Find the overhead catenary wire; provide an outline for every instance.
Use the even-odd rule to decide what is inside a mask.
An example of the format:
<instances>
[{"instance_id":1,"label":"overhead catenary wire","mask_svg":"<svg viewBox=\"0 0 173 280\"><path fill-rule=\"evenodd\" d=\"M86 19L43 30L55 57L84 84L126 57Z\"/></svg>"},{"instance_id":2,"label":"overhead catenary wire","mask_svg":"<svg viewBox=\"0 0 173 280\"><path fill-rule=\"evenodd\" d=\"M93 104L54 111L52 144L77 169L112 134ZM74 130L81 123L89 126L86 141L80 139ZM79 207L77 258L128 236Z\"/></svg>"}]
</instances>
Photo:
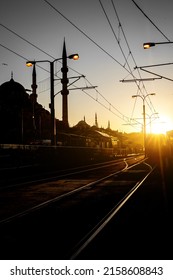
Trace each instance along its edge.
<instances>
[{"instance_id":1,"label":"overhead catenary wire","mask_svg":"<svg viewBox=\"0 0 173 280\"><path fill-rule=\"evenodd\" d=\"M5 49L19 57L26 61L29 59L16 52L4 45L0 43L0 46ZM47 72L50 72L48 70L38 65L38 67Z\"/></svg>"},{"instance_id":2,"label":"overhead catenary wire","mask_svg":"<svg viewBox=\"0 0 173 280\"><path fill-rule=\"evenodd\" d=\"M118 37L117 36L110 21L105 9L101 1L102 0L99 0L99 2L110 27L117 42L120 49L125 60L125 64L127 64L129 71L132 76L133 77L139 91L139 93L143 95L140 87L137 83L135 79L135 77L129 63L128 64L128 59L127 59L123 49L120 43L120 38L119 40L120 33ZM110 2L112 2L113 8L115 13L118 20L118 24L119 26L122 30L123 35L128 48L129 53L128 57L129 56L131 55L135 66L136 68L136 64L137 65L130 49L126 36L121 24L120 19L116 10L113 0ZM151 103L151 99L149 104L148 105L151 111L155 110L152 103ZM144 85L144 83L142 83L143 85L143 87L146 92L147 93L146 89ZM142 78L139 71L138 70L140 78ZM150 105L150 103L151 104L151 108ZM133 110L134 112L134 109Z\"/></svg>"},{"instance_id":3,"label":"overhead catenary wire","mask_svg":"<svg viewBox=\"0 0 173 280\"><path fill-rule=\"evenodd\" d=\"M1 23L0 22L0 26L4 28L19 38L27 43L41 52L45 54L53 59L55 59L55 57L54 57L50 54L37 46L26 39L13 30ZM26 60L27 60L27 59L19 54L8 48L4 46L3 47L20 57ZM47 72L50 72L44 68L40 66L38 66L38 67ZM119 110L117 109L111 104L111 108L112 107L117 111ZM79 74L81 74L70 67L69 68L71 69ZM47 90L44 90L39 93L44 92ZM99 93L102 97L104 96ZM105 99L108 103L110 102ZM56 76L59 78L61 77ZM62 63L59 61L58 61L58 62ZM49 89L48 87L47 91ZM121 113L120 113L120 114L124 115Z\"/></svg>"},{"instance_id":4,"label":"overhead catenary wire","mask_svg":"<svg viewBox=\"0 0 173 280\"><path fill-rule=\"evenodd\" d=\"M121 63L107 51L98 44L95 40L90 37L81 29L75 24L70 20L62 13L54 6L48 1L46 0L42 0L46 3L54 10L59 14L74 27L88 39L94 44L101 50L105 53L118 64L122 67L127 71L129 72L129 70Z\"/></svg>"},{"instance_id":5,"label":"overhead catenary wire","mask_svg":"<svg viewBox=\"0 0 173 280\"><path fill-rule=\"evenodd\" d=\"M49 53L37 46L22 36L20 35L16 32L5 25L1 23L0 22L0 26L7 30L11 33L27 43L41 52L45 54L54 60L57 59ZM79 72L74 69L70 67L69 68L78 74L80 74ZM58 60L59 61L55 61L57 62L61 64L62 64L62 62Z\"/></svg>"},{"instance_id":6,"label":"overhead catenary wire","mask_svg":"<svg viewBox=\"0 0 173 280\"><path fill-rule=\"evenodd\" d=\"M105 53L117 63L124 69L129 73L130 73L131 75L132 71L128 69L121 63L116 59L109 53L104 49L90 37L82 30L75 24L70 20L61 12L53 5L48 1L46 0L42 0L47 4L60 15L66 20L81 33L93 43L100 49Z\"/></svg>"},{"instance_id":7,"label":"overhead catenary wire","mask_svg":"<svg viewBox=\"0 0 173 280\"><path fill-rule=\"evenodd\" d=\"M54 57L50 54L34 44L22 36L20 35L15 31L11 29L5 25L1 23L0 24L1 28L2 27L16 36L38 50L43 53L50 57L50 58L55 59L55 57ZM124 115L117 109L105 98L104 97L101 93L97 91L98 95L99 95L109 104L111 104L111 107L115 109L122 117L122 119L127 119L129 118ZM3 45L0 45L9 51L13 53L19 57L20 57L26 61L29 59L23 56ZM46 69L38 65L36 65L40 68L45 71L49 73L49 70ZM80 74L79 72L75 70L70 67L68 67L72 70L79 74ZM47 90L44 90L40 92L44 92ZM56 76L59 78L61 77ZM58 61L58 62L62 63L59 61ZM91 82L90 85L92 85ZM48 87L47 91L49 89ZM101 46L100 48L102 49ZM123 65L122 66L124 69ZM40 81L39 83L41 83ZM101 102L100 103L101 105ZM104 107L104 104L103 105Z\"/></svg>"},{"instance_id":8,"label":"overhead catenary wire","mask_svg":"<svg viewBox=\"0 0 173 280\"><path fill-rule=\"evenodd\" d=\"M100 95L103 99L104 100L108 103L106 104L110 104L108 105L111 106L116 112L120 114L121 117L120 118L124 119L122 120L127 119L129 122L129 118L123 114L116 108L112 105L113 104L109 102L96 88L95 90L97 93L97 98L96 102L98 99L98 95ZM85 79L92 87L92 84L85 78ZM110 108L109 106L109 109L111 112Z\"/></svg>"},{"instance_id":9,"label":"overhead catenary wire","mask_svg":"<svg viewBox=\"0 0 173 280\"><path fill-rule=\"evenodd\" d=\"M48 53L37 46L29 41L29 40L26 39L22 36L17 33L11 29L9 28L5 25L1 23L0 22L0 26L12 33L16 36L32 46L38 50L45 54L53 59L55 59L54 57L49 54Z\"/></svg>"},{"instance_id":10,"label":"overhead catenary wire","mask_svg":"<svg viewBox=\"0 0 173 280\"><path fill-rule=\"evenodd\" d=\"M126 116L116 109L111 103L108 103L107 106L100 101L99 102L99 98L97 97L95 98L89 94L84 90L81 90L92 99L98 103L103 107L109 111L114 115L120 119L124 121L128 124L132 126L133 126L130 122L130 118ZM116 112L115 113L112 109L111 111L111 106L114 110L115 109ZM98 91L96 92L103 97ZM108 102L107 99L106 101ZM118 113L119 112L119 115Z\"/></svg>"},{"instance_id":11,"label":"overhead catenary wire","mask_svg":"<svg viewBox=\"0 0 173 280\"><path fill-rule=\"evenodd\" d=\"M172 42L171 41L161 30L151 19L136 2L137 1L131 0L133 3L137 8L144 16L156 29L168 42ZM140 69L143 71L148 72L146 73L152 74L160 78L163 78L170 81L173 81L171 78L168 78L162 75L160 75L156 73L146 70L146 69L144 70L142 66ZM134 68L139 69L139 67L135 66L137 67Z\"/></svg>"},{"instance_id":12,"label":"overhead catenary wire","mask_svg":"<svg viewBox=\"0 0 173 280\"><path fill-rule=\"evenodd\" d=\"M34 47L36 47L39 51L43 51L46 55L48 55L52 58L54 59L53 56L52 56L46 52L36 46L21 36L14 31L13 32L12 30L13 34L17 36L21 39L25 40L25 42L26 42ZM109 101L105 99L105 100L109 105L109 111L111 107L112 108L115 108L115 110L120 113L120 114L123 120L125 118L129 119L126 116L121 113L120 112L120 111L116 109ZM129 72L127 68L122 64L120 63L101 47L95 42L97 44L95 45L101 48L101 50L102 50L107 53L110 57L114 59L114 61L118 62L123 68ZM12 50L7 47L3 46L3 47L12 52L18 56L26 60L26 58L24 57ZM102 97L104 96L99 92L97 92L97 96L98 95ZM40 66L37 67L41 68L42 68L42 69L47 71L48 73L49 71ZM8 28L6 28L7 30L11 32L11 30ZM89 38L90 38L87 34L85 35ZM4 26L3 24L0 26ZM46 2L48 2L47 0ZM94 40L93 41L94 43Z\"/></svg>"},{"instance_id":13,"label":"overhead catenary wire","mask_svg":"<svg viewBox=\"0 0 173 280\"><path fill-rule=\"evenodd\" d=\"M111 104L111 107L115 109L116 111L120 113L120 115L117 114L112 111L110 112L119 118L125 121L125 119L128 123L129 122L129 118L116 109L105 97L104 99L104 97L97 89L97 94L101 96L108 104ZM16 52L9 48L4 45L0 44L0 46L12 53L26 61L29 59L25 57ZM110 109L100 101L98 101L98 98L96 99L92 96L87 93L87 92L83 90L84 93L101 105L101 106L110 111ZM39 65L36 66L38 67L45 71L49 73L50 71L46 69ZM40 92L44 92L48 90L49 88L47 89ZM87 80L90 85L92 85L88 80ZM75 85L72 86L76 87Z\"/></svg>"},{"instance_id":14,"label":"overhead catenary wire","mask_svg":"<svg viewBox=\"0 0 173 280\"><path fill-rule=\"evenodd\" d=\"M20 35L16 32L5 25L1 23L0 22L0 26L7 30L11 33L27 43L41 52L45 54L54 60L56 59L55 57L50 54L34 44L22 36ZM22 58L26 61L26 60L30 60L27 58L27 59L21 55L12 50L5 46L1 44L0 43L1 47L2 47L11 52ZM50 71L39 65L37 65L39 68L49 73L50 73ZM82 74L70 67L67 67L70 69L80 75L82 75ZM59 78L60 79L61 79L57 74L60 70L56 73L55 72L55 76ZM62 64L62 62L58 60L59 61L56 61L56 63L59 62L58 63ZM41 80L40 83L42 82ZM42 91L43 92L46 90ZM49 79L48 77L47 79Z\"/></svg>"},{"instance_id":15,"label":"overhead catenary wire","mask_svg":"<svg viewBox=\"0 0 173 280\"><path fill-rule=\"evenodd\" d=\"M119 17L118 13L115 7L114 1L112 0L111 1L113 8L114 11L118 20L119 24L119 29L120 27L124 38L129 51L129 55L131 56L135 66L136 68L137 64L134 57L129 45L128 41L123 28L122 25L122 24ZM137 68L140 79L142 79L139 69L138 70ZM134 76L132 73L132 77ZM138 88L138 85L137 86ZM140 91L140 88L139 89ZM145 90L146 92L146 89Z\"/></svg>"},{"instance_id":16,"label":"overhead catenary wire","mask_svg":"<svg viewBox=\"0 0 173 280\"><path fill-rule=\"evenodd\" d=\"M127 59L122 47L121 46L120 41L118 36L117 38L117 36L110 21L105 9L101 1L102 0L99 0L100 5L108 22L109 25L114 36L114 37L116 40L118 44L123 56L125 60L125 62L123 66L124 69L126 64L127 64L129 72L132 76L134 76L132 72L132 70L128 62L128 59ZM130 51L129 54L130 56Z\"/></svg>"},{"instance_id":17,"label":"overhead catenary wire","mask_svg":"<svg viewBox=\"0 0 173 280\"><path fill-rule=\"evenodd\" d=\"M160 33L162 34L164 38L168 41L171 41L160 29L149 17L142 9L136 2L137 1L131 0L134 4L140 11L149 21L159 32Z\"/></svg>"},{"instance_id":18,"label":"overhead catenary wire","mask_svg":"<svg viewBox=\"0 0 173 280\"><path fill-rule=\"evenodd\" d=\"M119 24L120 27L124 38L128 49L129 51L129 56L130 54L134 63L134 68L138 67L133 54L131 50L125 33L121 22L113 0L111 0L114 11L118 20ZM138 73L140 80L141 85L142 83L142 88L143 88L145 93L148 94L148 92L147 91L141 75L139 69L137 68ZM146 102L148 106L149 106L150 110L155 112L155 109L148 95L148 98L150 103L149 105L147 101ZM135 82L139 91L139 93L143 95L140 87L136 80ZM135 78L135 77L132 71L132 77Z\"/></svg>"}]
</instances>

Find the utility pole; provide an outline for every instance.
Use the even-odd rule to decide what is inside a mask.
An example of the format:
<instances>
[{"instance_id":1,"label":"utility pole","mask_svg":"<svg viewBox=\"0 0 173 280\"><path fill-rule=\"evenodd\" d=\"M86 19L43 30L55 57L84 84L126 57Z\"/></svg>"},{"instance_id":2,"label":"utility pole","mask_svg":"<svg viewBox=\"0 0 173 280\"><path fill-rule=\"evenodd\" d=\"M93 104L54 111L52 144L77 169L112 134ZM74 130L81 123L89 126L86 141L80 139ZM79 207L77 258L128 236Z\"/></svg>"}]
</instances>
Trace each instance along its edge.
<instances>
[{"instance_id":1,"label":"utility pole","mask_svg":"<svg viewBox=\"0 0 173 280\"><path fill-rule=\"evenodd\" d=\"M36 127L35 112L35 105L37 101L37 95L36 91L37 89L36 74L36 67L34 63L33 67L32 78L32 86L31 84L32 91L32 95L31 93L30 97L32 104L33 109L32 116L33 121L34 137L36 132Z\"/></svg>"},{"instance_id":2,"label":"utility pole","mask_svg":"<svg viewBox=\"0 0 173 280\"><path fill-rule=\"evenodd\" d=\"M132 98L135 98L140 97L142 99L143 103L143 135L144 139L143 142L144 140L143 146L145 158L147 154L146 149L146 119L145 104L145 100L148 96L153 95L155 95L155 93L150 93L144 96L137 94L138 95L133 95Z\"/></svg>"},{"instance_id":3,"label":"utility pole","mask_svg":"<svg viewBox=\"0 0 173 280\"><path fill-rule=\"evenodd\" d=\"M51 145L56 145L56 124L55 113L54 96L54 64L55 60L48 63L50 63L50 99L51 103L50 104L51 120Z\"/></svg>"}]
</instances>

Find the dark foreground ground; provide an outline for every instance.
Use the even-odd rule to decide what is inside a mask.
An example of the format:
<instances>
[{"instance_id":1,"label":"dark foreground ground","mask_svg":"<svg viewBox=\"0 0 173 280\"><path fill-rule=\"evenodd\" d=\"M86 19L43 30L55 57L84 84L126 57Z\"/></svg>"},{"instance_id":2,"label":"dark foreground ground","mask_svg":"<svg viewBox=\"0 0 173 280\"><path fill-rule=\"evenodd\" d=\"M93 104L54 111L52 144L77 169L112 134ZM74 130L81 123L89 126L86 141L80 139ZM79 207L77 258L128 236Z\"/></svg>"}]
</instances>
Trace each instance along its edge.
<instances>
[{"instance_id":1,"label":"dark foreground ground","mask_svg":"<svg viewBox=\"0 0 173 280\"><path fill-rule=\"evenodd\" d=\"M83 252L78 258L87 259L135 259L160 260L173 259L173 225L172 227L173 219L173 165L165 165L165 161L159 161L154 173L148 178L146 182L133 196L125 206L106 228L103 232L99 234L95 241L90 245L88 249Z\"/></svg>"},{"instance_id":2,"label":"dark foreground ground","mask_svg":"<svg viewBox=\"0 0 173 280\"><path fill-rule=\"evenodd\" d=\"M100 233L87 249L82 252L77 258L82 260L87 259L100 259L104 260L115 259L125 260L130 259L148 259L146 260L156 259L173 259L173 229L172 225L173 215L173 158L170 154L168 158L164 153L160 156L150 156L147 160L148 163L156 167L153 173L148 178L143 186L139 188L122 210L120 210L116 218L111 221L104 231ZM55 253L55 258L51 253L51 259L56 259L56 251ZM58 159L56 163L60 163ZM91 157L88 154L88 159ZM51 249L55 252L54 248ZM28 259L30 258L28 254ZM3 243L2 238L1 241Z\"/></svg>"}]
</instances>

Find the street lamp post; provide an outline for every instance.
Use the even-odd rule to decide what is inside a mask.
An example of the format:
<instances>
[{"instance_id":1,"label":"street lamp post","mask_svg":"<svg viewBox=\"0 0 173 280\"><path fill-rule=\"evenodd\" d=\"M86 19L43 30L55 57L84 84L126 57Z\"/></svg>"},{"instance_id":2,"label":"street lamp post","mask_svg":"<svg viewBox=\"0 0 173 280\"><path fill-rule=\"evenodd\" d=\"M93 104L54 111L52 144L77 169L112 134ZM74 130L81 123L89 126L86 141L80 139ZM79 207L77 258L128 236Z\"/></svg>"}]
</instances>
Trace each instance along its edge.
<instances>
[{"instance_id":1,"label":"street lamp post","mask_svg":"<svg viewBox=\"0 0 173 280\"><path fill-rule=\"evenodd\" d=\"M139 97L142 99L143 103L143 138L144 144L143 142L145 156L146 158L146 120L145 105L145 99L150 95L152 96L156 94L154 93L150 93L144 96L140 95L133 95L132 98Z\"/></svg>"},{"instance_id":2,"label":"street lamp post","mask_svg":"<svg viewBox=\"0 0 173 280\"><path fill-rule=\"evenodd\" d=\"M26 64L28 67L32 67L30 66L37 64L35 63L39 63L48 62L50 65L50 103L51 121L51 145L56 145L56 129L55 116L54 99L55 95L54 94L54 63L59 60L61 60L64 58L57 58L52 61L46 60L31 61L27 61ZM79 57L79 55L77 54L73 54L66 57L67 58L77 60Z\"/></svg>"}]
</instances>

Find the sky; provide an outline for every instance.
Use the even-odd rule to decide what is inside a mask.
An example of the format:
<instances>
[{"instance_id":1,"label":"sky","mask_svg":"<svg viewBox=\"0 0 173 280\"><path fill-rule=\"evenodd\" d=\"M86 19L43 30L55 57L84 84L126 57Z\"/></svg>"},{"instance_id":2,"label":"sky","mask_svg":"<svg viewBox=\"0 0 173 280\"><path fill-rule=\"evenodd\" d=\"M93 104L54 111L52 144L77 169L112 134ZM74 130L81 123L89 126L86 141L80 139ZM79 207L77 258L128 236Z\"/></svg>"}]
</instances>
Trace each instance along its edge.
<instances>
[{"instance_id":1,"label":"sky","mask_svg":"<svg viewBox=\"0 0 173 280\"><path fill-rule=\"evenodd\" d=\"M65 0L14 0L1 0L0 19L0 84L10 80L12 70L14 80L20 83L27 89L31 89L32 77L32 69L25 66L26 60L47 60L51 61L62 57L62 52L64 37L66 42L67 54L79 53L79 60L75 61L68 59L68 73L69 83L74 82L76 76L81 78L69 87L68 106L69 125L73 126L85 118L86 122L90 125L94 125L96 113L99 127L107 128L109 121L111 129L129 133L141 131L143 120L143 103L145 104L146 114L147 132L163 132L173 129L173 80L173 65L157 66L145 69L162 76L162 79L144 80L150 78L158 78L158 76L144 71L139 67L173 62L173 44L158 45L147 50L143 49L143 42L164 42L173 41L172 29L173 23L172 11L173 3L169 0L162 1L152 0L134 0L140 9L135 4L132 0L75 0L71 1ZM43 62L36 65L38 89L37 87L38 102L49 111L50 95L50 82L49 63ZM61 76L61 63L58 61L54 63L56 76L55 85L55 113L57 119L62 119L62 97L60 92L62 85L60 80ZM92 86L94 88L79 89ZM137 95L136 99L131 97ZM152 97L151 93L156 93Z\"/></svg>"}]
</instances>

